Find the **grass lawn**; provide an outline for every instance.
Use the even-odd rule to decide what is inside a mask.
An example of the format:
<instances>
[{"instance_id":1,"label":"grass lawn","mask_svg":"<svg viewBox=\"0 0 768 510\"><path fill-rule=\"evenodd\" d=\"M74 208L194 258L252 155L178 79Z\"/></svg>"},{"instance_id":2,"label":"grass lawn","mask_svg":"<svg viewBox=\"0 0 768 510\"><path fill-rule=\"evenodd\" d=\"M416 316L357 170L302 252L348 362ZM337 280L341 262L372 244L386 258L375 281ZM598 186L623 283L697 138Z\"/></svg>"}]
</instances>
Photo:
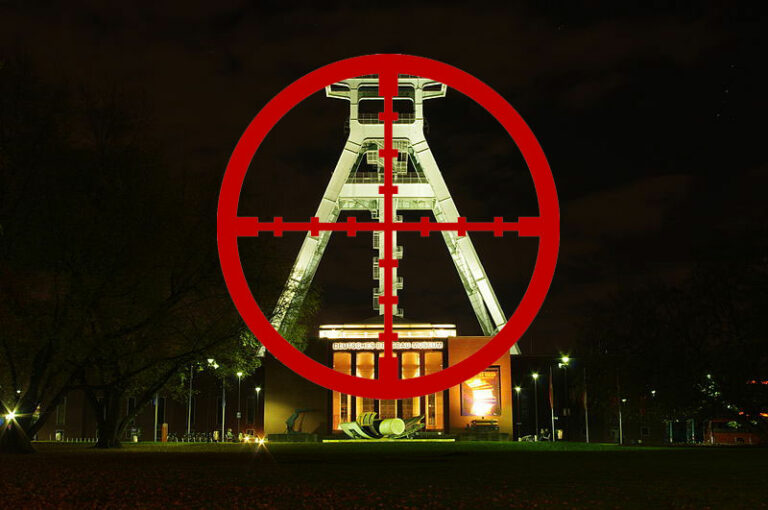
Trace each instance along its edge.
<instances>
[{"instance_id":1,"label":"grass lawn","mask_svg":"<svg viewBox=\"0 0 768 510\"><path fill-rule=\"evenodd\" d=\"M236 445L137 444L111 451L97 451L86 445L36 443L37 455L0 457L0 501L5 508L352 508L708 508L768 508L768 448L648 448L566 443L464 443L271 444L266 448Z\"/></svg>"}]
</instances>

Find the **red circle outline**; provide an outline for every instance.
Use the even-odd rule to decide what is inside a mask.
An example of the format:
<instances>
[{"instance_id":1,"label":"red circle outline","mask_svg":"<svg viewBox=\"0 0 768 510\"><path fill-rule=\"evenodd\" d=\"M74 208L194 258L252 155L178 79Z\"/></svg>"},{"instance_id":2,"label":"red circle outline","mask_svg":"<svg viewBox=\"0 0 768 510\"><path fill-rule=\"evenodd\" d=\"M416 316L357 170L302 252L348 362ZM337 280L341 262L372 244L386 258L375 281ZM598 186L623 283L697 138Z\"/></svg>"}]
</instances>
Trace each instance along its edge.
<instances>
[{"instance_id":1,"label":"red circle outline","mask_svg":"<svg viewBox=\"0 0 768 510\"><path fill-rule=\"evenodd\" d=\"M531 130L522 118L506 100L486 84L465 72L447 64L422 57L394 54L378 54L350 58L326 65L302 77L284 89L265 105L248 126L238 142L229 160L220 191L217 216L217 241L222 270L228 290L237 309L253 333L274 356L288 367L313 382L329 389L358 396L381 399L399 399L434 393L454 386L478 373L502 356L516 343L535 318L549 289L554 274L559 247L559 206L553 176L543 151ZM387 381L361 378L341 373L308 357L290 344L273 327L259 307L251 293L240 262L235 225L242 184L253 156L272 127L292 108L312 94L338 81L364 75L377 74L388 71L433 79L468 96L489 112L504 127L518 147L531 173L539 204L541 228L537 257L530 283L517 308L504 327L484 346L468 358L437 373L410 379Z\"/></svg>"}]
</instances>

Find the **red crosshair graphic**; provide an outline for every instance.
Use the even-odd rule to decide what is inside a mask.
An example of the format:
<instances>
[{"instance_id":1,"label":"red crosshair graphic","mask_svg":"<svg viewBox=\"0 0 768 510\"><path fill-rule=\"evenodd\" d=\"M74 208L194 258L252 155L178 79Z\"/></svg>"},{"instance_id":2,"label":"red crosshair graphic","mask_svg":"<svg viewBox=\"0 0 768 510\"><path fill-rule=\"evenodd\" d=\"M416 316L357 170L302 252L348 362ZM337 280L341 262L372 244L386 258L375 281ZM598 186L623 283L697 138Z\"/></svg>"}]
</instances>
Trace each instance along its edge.
<instances>
[{"instance_id":1,"label":"red crosshair graphic","mask_svg":"<svg viewBox=\"0 0 768 510\"><path fill-rule=\"evenodd\" d=\"M259 340L281 361L314 382L344 393L382 399L404 398L441 391L462 382L485 368L505 353L520 337L537 313L550 285L556 262L559 243L559 211L553 179L542 150L528 127L510 105L486 85L456 68L425 58L402 55L372 55L336 62L311 73L288 87L265 107L248 127L232 155L221 189L218 216L218 237L220 258L227 286L240 313ZM384 110L378 116L384 127L384 143L378 154L384 161L383 183L378 190L384 202L384 221L358 222L353 216L340 223L325 223L314 217L304 222L288 222L277 216L271 221L260 221L258 217L242 217L237 215L237 200L250 160L269 129L294 105L315 91L338 81L367 74L378 74L379 96L383 98ZM385 347L384 354L379 360L379 378L373 380L342 374L303 355L276 332L259 308L248 288L239 259L238 237L256 237L264 231L280 237L286 232L307 232L316 237L321 231L346 232L349 237L361 232L381 232L384 237L384 258L379 260L379 267L384 268L384 293L378 299L384 309L384 330L379 336ZM432 222L428 216L417 222L395 222L394 202L399 189L393 182L393 161L399 155L393 144L393 126L399 115L393 110L393 100L398 92L398 73L426 77L443 83L468 95L492 113L516 141L531 171L539 201L540 215L506 222L499 216L488 222L471 222L460 216L456 222ZM456 231L460 237L470 232L490 232L499 238L506 232L517 232L520 237L539 237L539 251L531 282L519 306L506 326L479 351L465 360L436 373L411 379L399 379L393 345L398 337L393 327L393 316L398 300L393 291L393 269L399 265L394 252L393 232L419 232L422 237L441 231Z\"/></svg>"}]
</instances>

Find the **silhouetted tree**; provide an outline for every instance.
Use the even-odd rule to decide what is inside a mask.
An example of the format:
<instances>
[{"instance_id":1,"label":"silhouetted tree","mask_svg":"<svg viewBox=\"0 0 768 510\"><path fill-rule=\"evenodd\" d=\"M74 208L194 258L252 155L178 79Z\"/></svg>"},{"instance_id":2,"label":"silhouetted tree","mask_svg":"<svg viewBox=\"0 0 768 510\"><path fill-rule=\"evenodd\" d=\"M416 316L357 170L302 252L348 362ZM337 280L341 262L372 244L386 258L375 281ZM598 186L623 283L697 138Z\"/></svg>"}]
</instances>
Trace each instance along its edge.
<instances>
[{"instance_id":1,"label":"silhouetted tree","mask_svg":"<svg viewBox=\"0 0 768 510\"><path fill-rule=\"evenodd\" d=\"M165 163L156 143L147 135L149 122L145 107L111 86L74 92L42 83L23 60L4 60L0 72L0 265L0 347L0 396L6 409L16 412L16 421L3 432L0 447L3 451L32 451L29 442L69 389L83 389L94 410L98 428L98 447L119 447L119 439L131 417L122 415L120 401L129 394L137 399L136 413L151 401L153 395L193 362L213 356L234 358L247 370L259 365L257 340L247 333L230 300L221 277L215 245L215 200L220 171L212 172L208 182L200 185L207 193L179 194L176 168ZM250 259L249 282L262 303L274 302L281 285L265 252L245 250Z\"/></svg>"},{"instance_id":2,"label":"silhouetted tree","mask_svg":"<svg viewBox=\"0 0 768 510\"><path fill-rule=\"evenodd\" d=\"M586 319L579 350L590 359L590 392L597 397L593 401L613 405L617 396L617 379L621 386L621 393L632 401L651 400L668 418L698 415L703 418L723 415L744 416L764 427L766 422L758 417L768 409L768 386L751 382L768 380L768 325L764 311L768 303L768 259L766 255L766 231L758 224L746 231L733 233L726 243L716 245L688 276L676 284L655 283L620 293L608 302L594 304Z\"/></svg>"}]
</instances>

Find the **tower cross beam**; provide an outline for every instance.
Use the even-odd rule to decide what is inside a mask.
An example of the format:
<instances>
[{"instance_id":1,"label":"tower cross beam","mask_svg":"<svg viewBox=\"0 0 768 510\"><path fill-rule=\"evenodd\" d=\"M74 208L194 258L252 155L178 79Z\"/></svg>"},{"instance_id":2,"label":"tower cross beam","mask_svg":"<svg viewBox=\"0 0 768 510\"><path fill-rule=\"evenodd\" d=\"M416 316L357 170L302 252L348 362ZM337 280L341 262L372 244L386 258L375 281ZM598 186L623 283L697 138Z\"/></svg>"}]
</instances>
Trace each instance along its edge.
<instances>
[{"instance_id":1,"label":"tower cross beam","mask_svg":"<svg viewBox=\"0 0 768 510\"><path fill-rule=\"evenodd\" d=\"M522 217L515 221L504 222L502 217L497 217L491 222L476 221L471 223L461 216L457 222L434 222L428 217L422 217L419 222L358 222L355 217L349 217L343 222L320 222L318 217L313 217L307 222L291 222L285 221L280 217L276 217L274 221L262 221L257 217L239 217L237 221L237 233L239 237L258 237L261 232L270 232L279 237L286 232L309 232L311 236L319 236L321 232L346 232L348 236L354 236L359 232L419 232L422 237L428 237L431 232L447 232L454 231L463 238L468 232L491 232L496 237L502 237L505 232L517 232L520 237L537 237L541 235L543 226L539 217Z\"/></svg>"}]
</instances>

